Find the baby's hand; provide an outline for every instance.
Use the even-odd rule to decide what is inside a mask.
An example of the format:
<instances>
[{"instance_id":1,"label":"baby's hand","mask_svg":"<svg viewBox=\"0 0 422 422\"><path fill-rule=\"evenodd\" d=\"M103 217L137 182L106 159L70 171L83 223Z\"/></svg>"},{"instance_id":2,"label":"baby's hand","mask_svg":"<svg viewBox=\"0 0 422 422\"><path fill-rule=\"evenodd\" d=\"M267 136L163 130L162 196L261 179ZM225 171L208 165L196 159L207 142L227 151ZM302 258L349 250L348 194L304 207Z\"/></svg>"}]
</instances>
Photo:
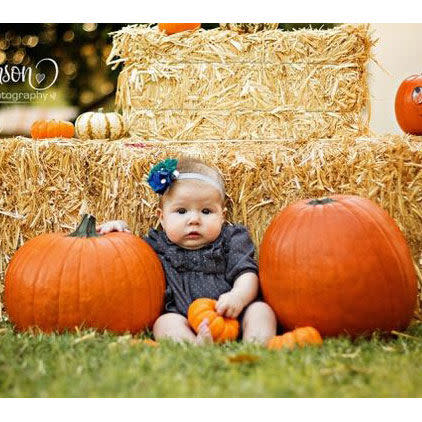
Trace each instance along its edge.
<instances>
[{"instance_id":1,"label":"baby's hand","mask_svg":"<svg viewBox=\"0 0 422 422\"><path fill-rule=\"evenodd\" d=\"M122 220L112 220L114 221L109 221L105 223L104 223L97 227L97 232L100 234L106 234L114 231L123 232L127 232L131 233L126 222Z\"/></svg>"},{"instance_id":2,"label":"baby's hand","mask_svg":"<svg viewBox=\"0 0 422 422\"><path fill-rule=\"evenodd\" d=\"M231 292L227 292L219 296L216 306L216 310L218 314L228 317L233 318L237 318L245 306L240 296L235 293Z\"/></svg>"}]
</instances>

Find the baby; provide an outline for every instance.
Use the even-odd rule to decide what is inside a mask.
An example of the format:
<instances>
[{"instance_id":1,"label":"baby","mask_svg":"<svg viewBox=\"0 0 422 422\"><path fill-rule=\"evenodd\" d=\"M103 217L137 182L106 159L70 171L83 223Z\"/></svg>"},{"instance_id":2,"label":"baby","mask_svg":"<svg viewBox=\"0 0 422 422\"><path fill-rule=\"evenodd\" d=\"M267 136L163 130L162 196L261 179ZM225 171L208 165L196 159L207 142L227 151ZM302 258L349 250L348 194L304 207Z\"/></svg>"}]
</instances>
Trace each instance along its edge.
<instances>
[{"instance_id":1,"label":"baby","mask_svg":"<svg viewBox=\"0 0 422 422\"><path fill-rule=\"evenodd\" d=\"M254 247L245 226L225 224L225 193L223 180L218 171L195 159L185 158L178 160L165 160L154 166L149 175L148 182L155 192L161 195L158 210L158 216L163 230L151 229L145 239L158 254L166 275L165 313L156 320L153 327L153 334L156 339L164 338L201 344L213 342L206 318L201 324L197 336L191 329L187 320L187 312L190 304L197 298L204 297L217 299L216 312L223 316L240 319L243 340L266 344L269 339L276 334L276 320L274 312L266 303L256 300L259 288L257 265L254 260ZM129 231L124 221L110 221L97 228L103 234L113 231Z\"/></svg>"}]
</instances>

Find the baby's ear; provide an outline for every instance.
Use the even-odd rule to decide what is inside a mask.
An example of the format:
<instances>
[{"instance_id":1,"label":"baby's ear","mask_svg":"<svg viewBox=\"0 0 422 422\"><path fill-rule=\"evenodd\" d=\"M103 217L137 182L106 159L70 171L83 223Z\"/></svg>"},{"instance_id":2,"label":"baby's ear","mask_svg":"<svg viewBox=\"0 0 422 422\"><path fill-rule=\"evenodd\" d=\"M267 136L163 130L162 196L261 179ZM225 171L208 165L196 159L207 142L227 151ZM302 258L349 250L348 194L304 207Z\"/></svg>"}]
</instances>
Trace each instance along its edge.
<instances>
[{"instance_id":1,"label":"baby's ear","mask_svg":"<svg viewBox=\"0 0 422 422\"><path fill-rule=\"evenodd\" d=\"M161 208L157 208L156 211L156 215L159 219L161 224L161 222L163 214L163 212Z\"/></svg>"},{"instance_id":2,"label":"baby's ear","mask_svg":"<svg viewBox=\"0 0 422 422\"><path fill-rule=\"evenodd\" d=\"M227 215L227 207L224 207L223 210L222 214L223 212L223 218L226 219Z\"/></svg>"}]
</instances>

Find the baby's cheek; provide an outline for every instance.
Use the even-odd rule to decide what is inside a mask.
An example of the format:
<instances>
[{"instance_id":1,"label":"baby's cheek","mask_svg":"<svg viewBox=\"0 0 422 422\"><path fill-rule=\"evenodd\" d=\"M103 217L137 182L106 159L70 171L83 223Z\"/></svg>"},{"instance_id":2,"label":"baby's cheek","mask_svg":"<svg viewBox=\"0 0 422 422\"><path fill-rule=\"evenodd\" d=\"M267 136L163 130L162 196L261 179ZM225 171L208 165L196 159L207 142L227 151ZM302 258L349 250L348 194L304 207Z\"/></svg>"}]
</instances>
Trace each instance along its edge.
<instances>
[{"instance_id":1,"label":"baby's cheek","mask_svg":"<svg viewBox=\"0 0 422 422\"><path fill-rule=\"evenodd\" d=\"M163 228L166 233L167 237L173 242L177 242L183 235L183 224L180 220L182 219L168 217L163 219L162 224Z\"/></svg>"},{"instance_id":2,"label":"baby's cheek","mask_svg":"<svg viewBox=\"0 0 422 422\"><path fill-rule=\"evenodd\" d=\"M184 234L183 229L181 229L177 226L175 225L171 225L169 226L168 226L166 230L165 229L168 239L175 243L176 243L182 238Z\"/></svg>"},{"instance_id":3,"label":"baby's cheek","mask_svg":"<svg viewBox=\"0 0 422 422\"><path fill-rule=\"evenodd\" d=\"M211 223L208 228L208 234L211 239L214 240L218 237L221 232L222 226L222 222L221 222L218 220L216 220Z\"/></svg>"}]
</instances>

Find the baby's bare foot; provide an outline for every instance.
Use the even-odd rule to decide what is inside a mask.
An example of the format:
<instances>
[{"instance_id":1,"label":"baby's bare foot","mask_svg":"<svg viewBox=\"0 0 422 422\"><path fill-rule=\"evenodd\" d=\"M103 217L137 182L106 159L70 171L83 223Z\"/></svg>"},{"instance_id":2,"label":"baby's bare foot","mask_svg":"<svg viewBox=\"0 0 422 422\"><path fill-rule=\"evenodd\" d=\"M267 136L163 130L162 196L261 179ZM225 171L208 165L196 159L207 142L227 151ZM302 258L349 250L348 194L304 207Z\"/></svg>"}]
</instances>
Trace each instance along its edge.
<instances>
[{"instance_id":1,"label":"baby's bare foot","mask_svg":"<svg viewBox=\"0 0 422 422\"><path fill-rule=\"evenodd\" d=\"M198 327L198 333L196 339L196 344L201 345L205 345L212 344L213 340L211 332L209 328L208 321L206 317L200 324Z\"/></svg>"}]
</instances>

